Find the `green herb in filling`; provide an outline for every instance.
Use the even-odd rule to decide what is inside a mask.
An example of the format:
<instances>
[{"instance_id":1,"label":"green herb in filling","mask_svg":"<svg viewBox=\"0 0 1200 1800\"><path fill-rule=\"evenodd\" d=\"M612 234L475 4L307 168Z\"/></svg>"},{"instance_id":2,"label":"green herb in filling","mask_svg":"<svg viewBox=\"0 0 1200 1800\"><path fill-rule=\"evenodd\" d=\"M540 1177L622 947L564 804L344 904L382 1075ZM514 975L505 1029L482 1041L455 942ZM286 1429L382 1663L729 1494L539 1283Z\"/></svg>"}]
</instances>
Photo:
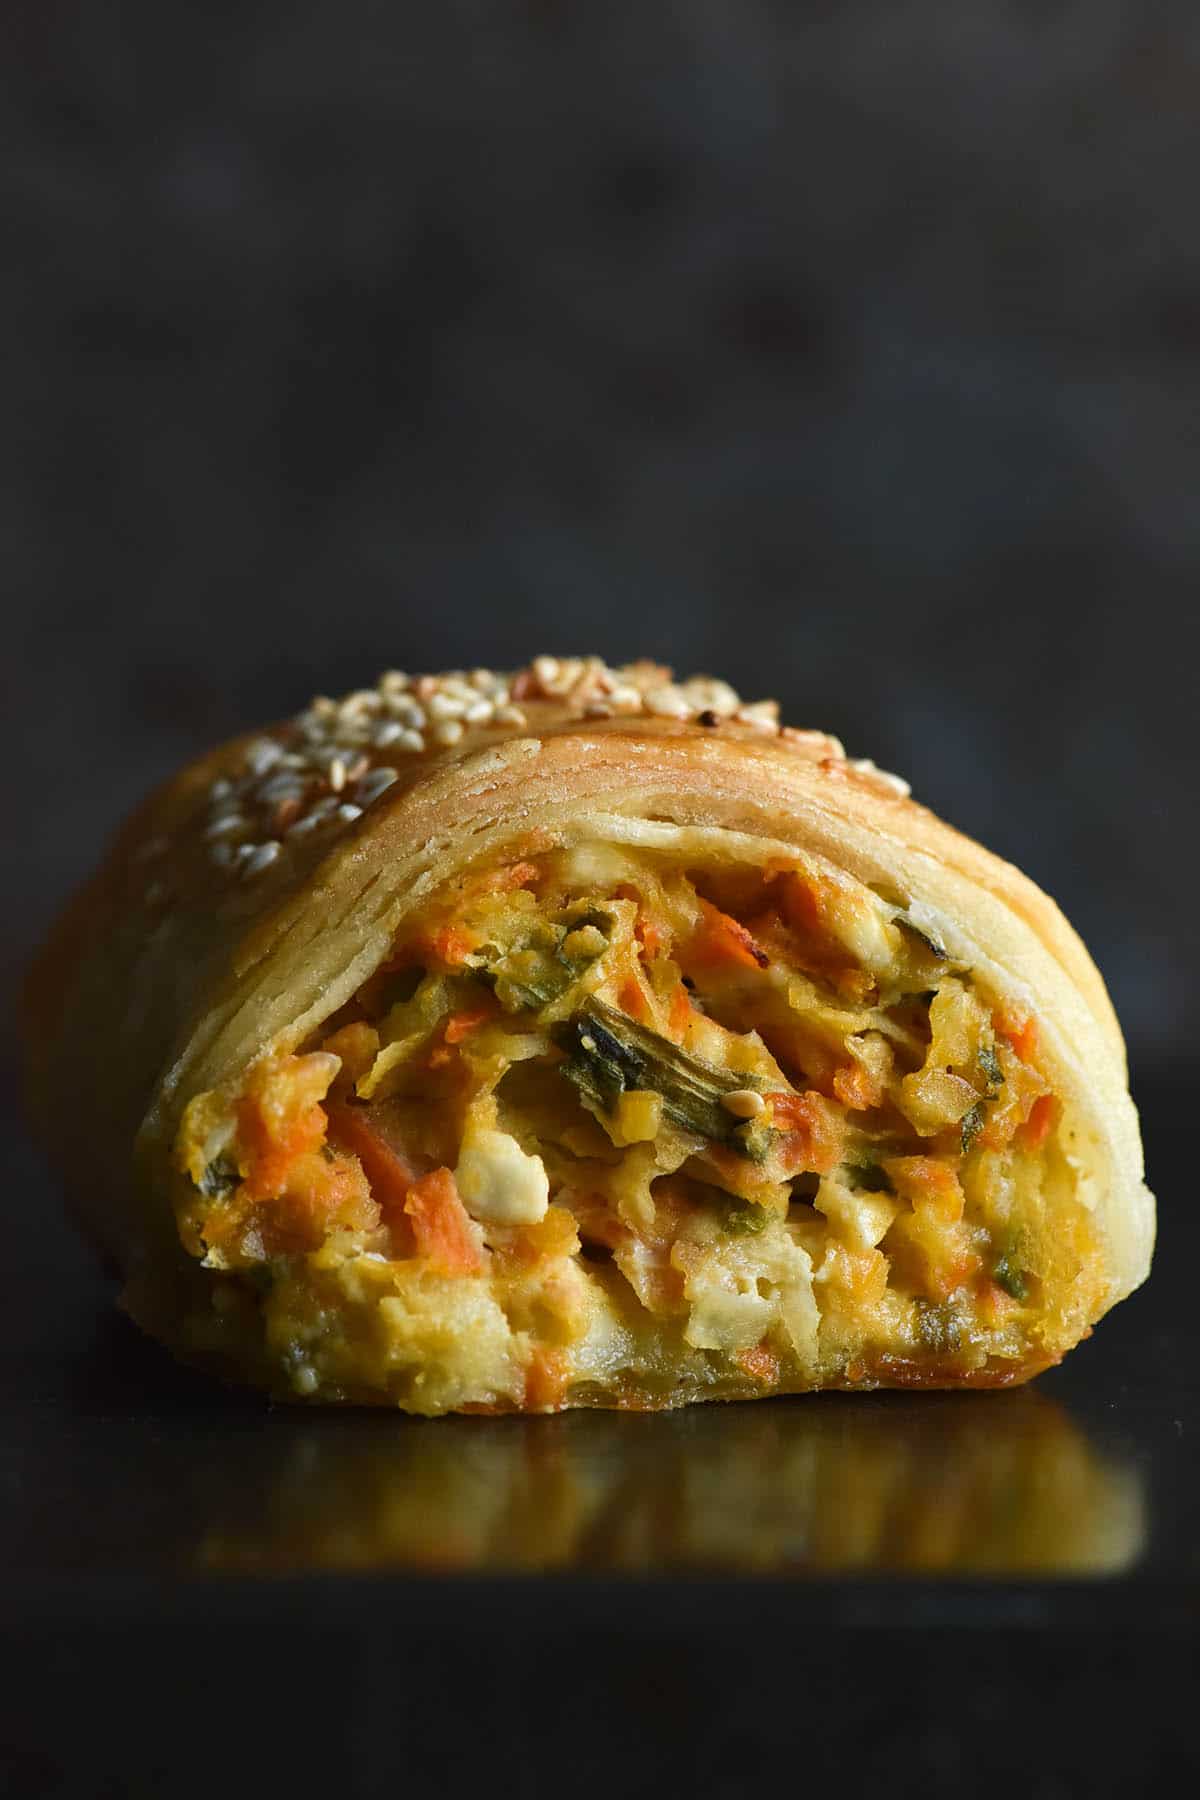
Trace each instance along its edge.
<instances>
[{"instance_id":1,"label":"green herb in filling","mask_svg":"<svg viewBox=\"0 0 1200 1800\"><path fill-rule=\"evenodd\" d=\"M894 1192L894 1186L878 1162L868 1161L860 1164L847 1165L839 1172L845 1184L854 1191L882 1192L890 1194Z\"/></svg>"},{"instance_id":2,"label":"green herb in filling","mask_svg":"<svg viewBox=\"0 0 1200 1800\"><path fill-rule=\"evenodd\" d=\"M724 1222L726 1229L731 1233L738 1235L754 1235L762 1232L768 1221L769 1216L766 1208L753 1203L731 1200L726 1210Z\"/></svg>"},{"instance_id":3,"label":"green herb in filling","mask_svg":"<svg viewBox=\"0 0 1200 1800\"><path fill-rule=\"evenodd\" d=\"M1025 1301L1029 1295L1027 1271L1021 1270L1012 1259L1010 1253L1006 1252L1000 1256L992 1271L993 1279L1009 1296L1018 1301Z\"/></svg>"},{"instance_id":4,"label":"green herb in filling","mask_svg":"<svg viewBox=\"0 0 1200 1800\"><path fill-rule=\"evenodd\" d=\"M741 1138L742 1124L721 1102L723 1095L758 1083L744 1075L731 1075L681 1051L678 1047L601 1001L593 999L558 1033L558 1042L569 1054L558 1070L593 1108L611 1114L624 1091L650 1090L661 1094L666 1114L685 1129L703 1137L725 1143L749 1157L755 1155L754 1141Z\"/></svg>"},{"instance_id":5,"label":"green herb in filling","mask_svg":"<svg viewBox=\"0 0 1200 1800\"><path fill-rule=\"evenodd\" d=\"M209 1198L219 1198L229 1193L239 1183L240 1173L236 1165L229 1159L222 1156L211 1160L203 1172L199 1184L200 1193Z\"/></svg>"},{"instance_id":6,"label":"green herb in filling","mask_svg":"<svg viewBox=\"0 0 1200 1800\"><path fill-rule=\"evenodd\" d=\"M946 948L925 928L918 925L904 913L898 913L893 916L893 922L902 929L918 939L930 954L939 960L946 960L948 956Z\"/></svg>"},{"instance_id":7,"label":"green herb in filling","mask_svg":"<svg viewBox=\"0 0 1200 1800\"><path fill-rule=\"evenodd\" d=\"M607 948L613 922L609 915L593 907L570 909L554 923L540 923L520 944L502 954L494 949L480 975L490 983L505 1011L538 1011L556 1002L573 987Z\"/></svg>"},{"instance_id":8,"label":"green herb in filling","mask_svg":"<svg viewBox=\"0 0 1200 1800\"><path fill-rule=\"evenodd\" d=\"M969 1153L985 1122L985 1109L982 1102L977 1102L964 1114L960 1123L960 1136L962 1155Z\"/></svg>"}]
</instances>

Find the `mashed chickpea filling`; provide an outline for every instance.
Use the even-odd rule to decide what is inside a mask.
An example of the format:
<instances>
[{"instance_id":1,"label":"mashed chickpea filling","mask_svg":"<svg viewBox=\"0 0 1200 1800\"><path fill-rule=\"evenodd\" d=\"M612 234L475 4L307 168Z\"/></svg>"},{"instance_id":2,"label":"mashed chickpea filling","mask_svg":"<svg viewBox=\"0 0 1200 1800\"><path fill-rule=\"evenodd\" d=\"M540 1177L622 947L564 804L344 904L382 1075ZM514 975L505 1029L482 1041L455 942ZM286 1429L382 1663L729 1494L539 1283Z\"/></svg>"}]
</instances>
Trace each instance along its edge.
<instances>
[{"instance_id":1,"label":"mashed chickpea filling","mask_svg":"<svg viewBox=\"0 0 1200 1800\"><path fill-rule=\"evenodd\" d=\"M655 849L593 845L538 854L458 881L402 927L386 963L307 1046L255 1064L236 1093L211 1091L190 1102L177 1144L180 1231L186 1249L212 1273L214 1314L259 1342L285 1388L300 1395L386 1401L420 1411L652 1404L871 1382L1000 1385L1054 1359L1042 1346L1043 1321L1086 1311L1103 1281L1094 1226L1076 1190L1062 1106L1041 1066L1036 1019L1003 1004L904 907L808 856L750 866L716 854L686 863ZM1054 1194L1054 1236L1043 1222Z\"/></svg>"}]
</instances>

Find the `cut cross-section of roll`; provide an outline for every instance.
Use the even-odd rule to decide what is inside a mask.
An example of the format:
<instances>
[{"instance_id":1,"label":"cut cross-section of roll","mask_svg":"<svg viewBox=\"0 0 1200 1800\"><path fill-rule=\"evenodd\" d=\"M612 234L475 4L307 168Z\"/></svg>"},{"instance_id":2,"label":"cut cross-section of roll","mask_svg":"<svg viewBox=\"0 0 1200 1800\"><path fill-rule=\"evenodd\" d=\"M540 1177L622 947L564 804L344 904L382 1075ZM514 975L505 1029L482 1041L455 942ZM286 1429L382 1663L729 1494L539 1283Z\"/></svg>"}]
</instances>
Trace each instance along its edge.
<instances>
[{"instance_id":1,"label":"cut cross-section of roll","mask_svg":"<svg viewBox=\"0 0 1200 1800\"><path fill-rule=\"evenodd\" d=\"M824 1388L1009 1386L1054 1363L1147 1274L1155 1229L1119 1029L1098 972L1060 912L1030 881L908 800L904 784L710 680L675 685L660 667L541 658L517 675L396 676L192 763L140 810L54 932L26 992L33 1109L68 1178L76 1214L119 1273L131 1315L180 1355L284 1395L424 1412L666 1406Z\"/></svg>"}]
</instances>

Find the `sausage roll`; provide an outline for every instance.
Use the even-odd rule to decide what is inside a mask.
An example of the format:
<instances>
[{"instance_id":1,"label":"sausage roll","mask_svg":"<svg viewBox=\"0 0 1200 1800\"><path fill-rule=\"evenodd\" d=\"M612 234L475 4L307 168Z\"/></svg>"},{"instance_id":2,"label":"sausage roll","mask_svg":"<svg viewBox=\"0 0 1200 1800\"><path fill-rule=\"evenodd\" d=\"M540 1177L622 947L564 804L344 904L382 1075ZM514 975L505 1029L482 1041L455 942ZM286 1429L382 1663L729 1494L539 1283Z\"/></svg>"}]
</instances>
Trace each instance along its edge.
<instances>
[{"instance_id":1,"label":"sausage roll","mask_svg":"<svg viewBox=\"0 0 1200 1800\"><path fill-rule=\"evenodd\" d=\"M1053 1364L1148 1273L1154 1226L1120 1031L1100 976L1061 912L1029 880L910 801L903 783L709 678L676 684L661 666L541 657L517 673L385 674L378 684L202 756L143 804L52 934L26 988L32 1106L84 1227L119 1274L127 1312L177 1354L283 1396L438 1413L668 1406L824 1388L1009 1386Z\"/></svg>"}]
</instances>

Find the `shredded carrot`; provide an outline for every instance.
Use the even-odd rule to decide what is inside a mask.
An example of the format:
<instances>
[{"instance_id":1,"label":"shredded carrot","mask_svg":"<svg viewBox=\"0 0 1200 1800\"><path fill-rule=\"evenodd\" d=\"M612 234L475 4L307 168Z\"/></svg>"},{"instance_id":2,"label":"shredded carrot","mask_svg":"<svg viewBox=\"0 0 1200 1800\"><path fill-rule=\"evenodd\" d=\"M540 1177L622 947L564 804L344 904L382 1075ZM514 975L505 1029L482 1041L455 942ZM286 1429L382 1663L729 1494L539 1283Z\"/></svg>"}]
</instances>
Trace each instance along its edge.
<instances>
[{"instance_id":1,"label":"shredded carrot","mask_svg":"<svg viewBox=\"0 0 1200 1800\"><path fill-rule=\"evenodd\" d=\"M756 1345L737 1352L734 1359L749 1377L766 1385L776 1385L780 1376L780 1365L778 1356L772 1351L765 1340Z\"/></svg>"},{"instance_id":2,"label":"shredded carrot","mask_svg":"<svg viewBox=\"0 0 1200 1800\"><path fill-rule=\"evenodd\" d=\"M1022 1149L1031 1151L1039 1149L1046 1141L1059 1116L1059 1103L1053 1095L1046 1094L1038 1097L1034 1102L1028 1118L1016 1131L1015 1140Z\"/></svg>"},{"instance_id":3,"label":"shredded carrot","mask_svg":"<svg viewBox=\"0 0 1200 1800\"><path fill-rule=\"evenodd\" d=\"M833 1096L850 1110L863 1111L881 1105L884 1096L881 1086L862 1064L856 1062L838 1069L834 1074L832 1082Z\"/></svg>"},{"instance_id":4,"label":"shredded carrot","mask_svg":"<svg viewBox=\"0 0 1200 1800\"><path fill-rule=\"evenodd\" d=\"M635 933L641 945L644 956L651 961L662 952L666 942L666 935L662 927L644 914L640 914L636 922Z\"/></svg>"},{"instance_id":5,"label":"shredded carrot","mask_svg":"<svg viewBox=\"0 0 1200 1800\"><path fill-rule=\"evenodd\" d=\"M653 1013L647 998L636 977L629 975L622 983L618 993L618 1002L621 1009L629 1016L643 1023L653 1020Z\"/></svg>"},{"instance_id":6,"label":"shredded carrot","mask_svg":"<svg viewBox=\"0 0 1200 1800\"><path fill-rule=\"evenodd\" d=\"M1038 1045L1038 1026L1035 1017L1003 1004L993 1012L992 1022L994 1030L1008 1042L1021 1061L1030 1062L1036 1054Z\"/></svg>"},{"instance_id":7,"label":"shredded carrot","mask_svg":"<svg viewBox=\"0 0 1200 1800\"><path fill-rule=\"evenodd\" d=\"M915 1207L928 1205L940 1216L952 1222L961 1219L965 1202L963 1191L955 1170L947 1164L931 1156L885 1157L883 1164L885 1171L901 1195Z\"/></svg>"},{"instance_id":8,"label":"shredded carrot","mask_svg":"<svg viewBox=\"0 0 1200 1800\"><path fill-rule=\"evenodd\" d=\"M480 940L474 932L454 924L447 924L432 932L424 941L424 946L430 960L449 968L460 968L471 953L478 947Z\"/></svg>"},{"instance_id":9,"label":"shredded carrot","mask_svg":"<svg viewBox=\"0 0 1200 1800\"><path fill-rule=\"evenodd\" d=\"M692 1006L688 990L681 982L672 995L669 1008L668 1021L670 1032L677 1040L681 1040L686 1033L691 1019Z\"/></svg>"},{"instance_id":10,"label":"shredded carrot","mask_svg":"<svg viewBox=\"0 0 1200 1800\"><path fill-rule=\"evenodd\" d=\"M412 1221L418 1255L426 1257L432 1267L448 1275L478 1274L482 1267L480 1253L470 1234L468 1216L462 1202L451 1170L442 1166L412 1184L404 1202L404 1212Z\"/></svg>"},{"instance_id":11,"label":"shredded carrot","mask_svg":"<svg viewBox=\"0 0 1200 1800\"><path fill-rule=\"evenodd\" d=\"M817 1092L809 1090L800 1094L776 1093L768 1096L772 1125L784 1134L780 1150L784 1165L790 1175L802 1172L829 1173L841 1161L843 1146L842 1120L836 1110Z\"/></svg>"},{"instance_id":12,"label":"shredded carrot","mask_svg":"<svg viewBox=\"0 0 1200 1800\"><path fill-rule=\"evenodd\" d=\"M318 1103L279 1119L270 1119L254 1095L242 1098L238 1106L239 1139L246 1150L249 1167L243 1186L244 1198L251 1201L277 1195L285 1185L290 1168L301 1157L317 1149L324 1140L327 1122L326 1110Z\"/></svg>"},{"instance_id":13,"label":"shredded carrot","mask_svg":"<svg viewBox=\"0 0 1200 1800\"><path fill-rule=\"evenodd\" d=\"M537 878L539 871L535 864L527 861L519 861L495 871L486 884L487 891L495 893L503 893L527 886Z\"/></svg>"},{"instance_id":14,"label":"shredded carrot","mask_svg":"<svg viewBox=\"0 0 1200 1800\"><path fill-rule=\"evenodd\" d=\"M452 1014L446 1023L444 1030L444 1039L447 1044L456 1045L461 1042L487 1020L494 1016L494 1009L490 1006L474 1009L468 1009Z\"/></svg>"},{"instance_id":15,"label":"shredded carrot","mask_svg":"<svg viewBox=\"0 0 1200 1800\"><path fill-rule=\"evenodd\" d=\"M410 1188L416 1179L416 1171L404 1154L385 1138L372 1121L368 1107L335 1101L329 1108L329 1132L331 1140L339 1147L357 1156L370 1185L373 1198L379 1205L386 1223L394 1229L404 1223L405 1204Z\"/></svg>"},{"instance_id":16,"label":"shredded carrot","mask_svg":"<svg viewBox=\"0 0 1200 1800\"><path fill-rule=\"evenodd\" d=\"M692 940L691 951L693 959L703 964L720 965L732 964L761 969L769 964L769 957L745 926L706 901L701 900L702 922Z\"/></svg>"},{"instance_id":17,"label":"shredded carrot","mask_svg":"<svg viewBox=\"0 0 1200 1800\"><path fill-rule=\"evenodd\" d=\"M783 876L781 882L782 910L785 921L795 929L810 934L823 933L826 928L821 887L817 879L792 871Z\"/></svg>"},{"instance_id":18,"label":"shredded carrot","mask_svg":"<svg viewBox=\"0 0 1200 1800\"><path fill-rule=\"evenodd\" d=\"M526 1369L523 1405L526 1411L556 1411L562 1409L569 1383L570 1367L566 1352L557 1348L539 1347L534 1350Z\"/></svg>"}]
</instances>

